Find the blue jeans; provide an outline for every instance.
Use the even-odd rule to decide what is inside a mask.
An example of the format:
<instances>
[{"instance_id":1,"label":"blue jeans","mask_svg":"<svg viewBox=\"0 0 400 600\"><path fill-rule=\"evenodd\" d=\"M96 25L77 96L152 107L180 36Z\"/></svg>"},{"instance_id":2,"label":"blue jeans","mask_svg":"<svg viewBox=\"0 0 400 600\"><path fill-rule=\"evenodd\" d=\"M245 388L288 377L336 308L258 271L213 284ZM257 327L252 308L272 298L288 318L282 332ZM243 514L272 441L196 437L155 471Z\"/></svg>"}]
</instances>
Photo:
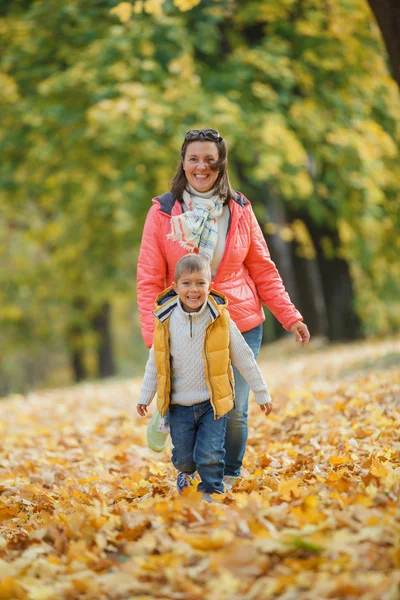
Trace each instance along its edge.
<instances>
[{"instance_id":1,"label":"blue jeans","mask_svg":"<svg viewBox=\"0 0 400 600\"><path fill-rule=\"evenodd\" d=\"M224 474L224 462L225 452L224 445L227 422L227 415L215 420L212 406L209 400L190 406L184 406L172 403L169 408L169 418L172 442L173 444L172 461L177 470L189 474L197 471L201 479L198 490L208 493L220 493L224 491L222 481Z\"/></svg>"},{"instance_id":2,"label":"blue jeans","mask_svg":"<svg viewBox=\"0 0 400 600\"><path fill-rule=\"evenodd\" d=\"M248 428L247 424L248 416L248 410L249 386L237 369L233 367L235 383L235 406L228 414L228 421L226 433L225 446L226 455L225 458L225 470L224 475L239 477L248 437ZM257 358L261 344L263 328L261 324L260 325L242 334L245 340L253 352L255 358Z\"/></svg>"}]
</instances>

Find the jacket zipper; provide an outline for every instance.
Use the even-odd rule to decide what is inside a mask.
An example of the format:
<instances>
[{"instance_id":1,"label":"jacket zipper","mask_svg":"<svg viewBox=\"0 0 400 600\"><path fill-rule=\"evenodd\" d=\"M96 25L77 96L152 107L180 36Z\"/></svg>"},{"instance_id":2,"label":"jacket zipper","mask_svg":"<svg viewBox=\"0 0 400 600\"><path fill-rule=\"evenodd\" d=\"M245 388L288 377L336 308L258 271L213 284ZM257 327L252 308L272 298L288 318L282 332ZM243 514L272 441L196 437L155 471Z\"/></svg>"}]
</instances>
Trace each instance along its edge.
<instances>
[{"instance_id":1,"label":"jacket zipper","mask_svg":"<svg viewBox=\"0 0 400 600\"><path fill-rule=\"evenodd\" d=\"M190 328L190 336L192 339L192 316L193 315L189 314Z\"/></svg>"},{"instance_id":2,"label":"jacket zipper","mask_svg":"<svg viewBox=\"0 0 400 600\"><path fill-rule=\"evenodd\" d=\"M228 248L231 241L233 235L232 231L233 231L232 225L233 217L233 212L229 207L230 213L229 227L226 239L226 243L223 256L217 271L216 276L214 280L214 282L218 282L218 275L221 271L221 269L227 258L228 254ZM239 221L242 216L242 212L238 216L236 223L236 228ZM233 199L232 202L236 202Z\"/></svg>"}]
</instances>

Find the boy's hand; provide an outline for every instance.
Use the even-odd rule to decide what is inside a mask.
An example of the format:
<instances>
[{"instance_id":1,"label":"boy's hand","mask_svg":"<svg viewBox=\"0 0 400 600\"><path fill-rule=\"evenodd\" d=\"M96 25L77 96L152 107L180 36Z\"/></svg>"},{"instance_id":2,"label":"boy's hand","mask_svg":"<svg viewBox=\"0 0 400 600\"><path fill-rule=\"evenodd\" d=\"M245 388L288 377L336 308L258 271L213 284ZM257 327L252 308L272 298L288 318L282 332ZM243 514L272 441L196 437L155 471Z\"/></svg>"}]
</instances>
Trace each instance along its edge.
<instances>
[{"instance_id":1,"label":"boy's hand","mask_svg":"<svg viewBox=\"0 0 400 600\"><path fill-rule=\"evenodd\" d=\"M265 414L265 416L268 416L272 410L273 409L273 405L272 402L268 402L268 403L261 405L260 404L260 408Z\"/></svg>"},{"instance_id":2,"label":"boy's hand","mask_svg":"<svg viewBox=\"0 0 400 600\"><path fill-rule=\"evenodd\" d=\"M295 341L301 343L305 346L307 345L310 339L310 334L308 328L306 324L300 321L298 321L291 327L290 331L294 333L295 337Z\"/></svg>"},{"instance_id":3,"label":"boy's hand","mask_svg":"<svg viewBox=\"0 0 400 600\"><path fill-rule=\"evenodd\" d=\"M148 408L148 406L144 404L138 404L137 407L137 411L139 415L143 417L144 416L146 415Z\"/></svg>"}]
</instances>

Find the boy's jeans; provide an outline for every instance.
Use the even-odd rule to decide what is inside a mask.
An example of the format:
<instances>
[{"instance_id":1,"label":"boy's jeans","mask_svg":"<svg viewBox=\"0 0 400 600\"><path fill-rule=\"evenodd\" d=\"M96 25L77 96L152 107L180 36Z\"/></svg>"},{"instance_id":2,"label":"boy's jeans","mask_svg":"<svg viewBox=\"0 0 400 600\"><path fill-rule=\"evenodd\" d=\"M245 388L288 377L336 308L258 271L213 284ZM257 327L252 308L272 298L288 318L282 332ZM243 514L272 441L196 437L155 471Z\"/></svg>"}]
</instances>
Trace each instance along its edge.
<instances>
[{"instance_id":1,"label":"boy's jeans","mask_svg":"<svg viewBox=\"0 0 400 600\"><path fill-rule=\"evenodd\" d=\"M248 436L248 427L247 423L248 415L248 410L249 386L235 367L233 367L235 383L235 407L228 414L228 420L225 447L226 452L225 461L225 470L224 475L237 477L240 476L240 470L246 447ZM255 357L257 359L261 344L263 329L262 324L242 334L247 343L252 350Z\"/></svg>"},{"instance_id":2,"label":"boy's jeans","mask_svg":"<svg viewBox=\"0 0 400 600\"><path fill-rule=\"evenodd\" d=\"M215 420L211 402L208 400L192 406L186 406L171 404L169 408L169 418L172 442L173 444L172 461L177 470L189 474L193 473L197 470L201 479L198 490L208 493L223 493L224 489L222 481L224 474L224 461L225 451L224 447L227 422L227 415Z\"/></svg>"}]
</instances>

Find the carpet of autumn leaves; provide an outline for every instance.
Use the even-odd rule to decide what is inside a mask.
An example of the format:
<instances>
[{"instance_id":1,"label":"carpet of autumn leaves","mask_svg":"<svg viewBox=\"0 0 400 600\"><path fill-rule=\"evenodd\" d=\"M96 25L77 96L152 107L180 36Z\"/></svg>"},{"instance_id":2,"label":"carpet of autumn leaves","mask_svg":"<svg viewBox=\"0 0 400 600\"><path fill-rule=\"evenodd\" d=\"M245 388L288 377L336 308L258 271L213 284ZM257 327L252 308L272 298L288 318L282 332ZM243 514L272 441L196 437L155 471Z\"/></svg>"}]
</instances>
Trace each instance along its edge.
<instances>
[{"instance_id":1,"label":"carpet of autumn leaves","mask_svg":"<svg viewBox=\"0 0 400 600\"><path fill-rule=\"evenodd\" d=\"M245 477L234 489L211 504L201 501L199 493L190 488L179 498L175 490L175 472L169 461L170 449L158 456L146 448L146 420L140 420L134 409L141 381L114 382L82 386L3 400L0 428L0 600L121 599L259 600L263 599L304 600L341 599L396 600L400 599L400 338L389 340L324 348L314 344L303 350L286 341L262 350L260 364L272 391L276 410L267 419L252 402Z\"/></svg>"}]
</instances>

